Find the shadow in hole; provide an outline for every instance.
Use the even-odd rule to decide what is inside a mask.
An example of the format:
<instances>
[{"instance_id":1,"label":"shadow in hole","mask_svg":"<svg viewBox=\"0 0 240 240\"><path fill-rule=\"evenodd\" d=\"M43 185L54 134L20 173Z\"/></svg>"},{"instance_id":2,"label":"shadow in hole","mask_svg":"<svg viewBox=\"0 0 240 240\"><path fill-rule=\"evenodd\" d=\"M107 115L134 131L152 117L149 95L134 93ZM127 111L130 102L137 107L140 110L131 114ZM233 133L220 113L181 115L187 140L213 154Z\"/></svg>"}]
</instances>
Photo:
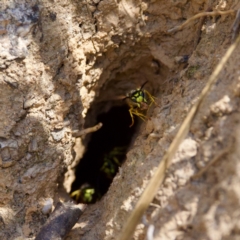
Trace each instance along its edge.
<instances>
[{"instance_id":1,"label":"shadow in hole","mask_svg":"<svg viewBox=\"0 0 240 240\"><path fill-rule=\"evenodd\" d=\"M108 178L101 169L107 154L109 154L112 150L118 148L122 149L122 153L116 156L117 159L120 164L125 160L127 150L132 141L134 133L136 132L138 119L135 117L135 124L130 129L131 119L128 110L128 106L124 105L125 106L120 106L111 108L107 113L103 113L97 117L97 121L103 123L103 127L92 135L88 145L87 150L76 169L76 179L72 186L72 190L74 191L80 188L84 184L88 184L95 189L96 192L101 196L106 193L113 179L114 178Z\"/></svg>"}]
</instances>

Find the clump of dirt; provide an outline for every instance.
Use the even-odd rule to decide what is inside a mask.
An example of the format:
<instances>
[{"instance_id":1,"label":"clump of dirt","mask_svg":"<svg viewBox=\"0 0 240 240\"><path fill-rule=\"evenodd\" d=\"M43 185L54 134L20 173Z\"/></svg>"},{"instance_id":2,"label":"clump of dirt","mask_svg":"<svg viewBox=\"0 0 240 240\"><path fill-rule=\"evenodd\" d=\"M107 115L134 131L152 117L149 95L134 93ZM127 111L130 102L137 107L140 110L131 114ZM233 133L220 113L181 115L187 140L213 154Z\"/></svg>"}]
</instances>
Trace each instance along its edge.
<instances>
[{"instance_id":1,"label":"clump of dirt","mask_svg":"<svg viewBox=\"0 0 240 240\"><path fill-rule=\"evenodd\" d=\"M46 202L66 201L70 199L68 195L75 177L75 169L88 146L91 136L73 137L73 132L98 124L98 116L120 106L127 106L122 99L130 90L135 89L147 81L146 89L157 98L157 105L153 105L148 113L149 121L137 123L133 139L128 146L127 157L104 197L95 204L88 207L69 235L67 239L116 239L167 148L172 141L184 118L206 83L209 76L231 43L231 29L235 15L221 15L194 21L182 30L168 34L168 30L182 23L187 19L202 11L236 9L240 7L237 0L225 1L186 0L174 1L122 1L116 2L105 0L62 1L58 4L44 0L39 1L14 1L2 4L0 22L1 73L0 77L2 105L0 111L1 115L0 132L0 168L0 219L1 239L34 238L50 213L43 210ZM239 216L239 153L238 149L239 135L239 59L239 46L220 74L217 84L201 106L188 135L181 145L174 159L163 184L145 215L148 224L140 223L134 234L134 239L144 239L150 225L154 227L154 239L238 239L240 230L238 222ZM210 163L213 158L218 160L201 175L194 175Z\"/></svg>"}]
</instances>

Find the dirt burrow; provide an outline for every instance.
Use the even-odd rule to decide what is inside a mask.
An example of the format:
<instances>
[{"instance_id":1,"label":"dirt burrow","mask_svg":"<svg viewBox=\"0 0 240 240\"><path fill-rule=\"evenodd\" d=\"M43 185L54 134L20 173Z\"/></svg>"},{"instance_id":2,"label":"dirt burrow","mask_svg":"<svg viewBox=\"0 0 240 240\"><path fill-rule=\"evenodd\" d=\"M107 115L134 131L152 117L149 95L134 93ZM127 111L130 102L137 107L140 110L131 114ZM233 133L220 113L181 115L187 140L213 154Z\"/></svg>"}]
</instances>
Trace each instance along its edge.
<instances>
[{"instance_id":1,"label":"dirt burrow","mask_svg":"<svg viewBox=\"0 0 240 240\"><path fill-rule=\"evenodd\" d=\"M201 0L183 1L124 1L114 2L106 0L87 1L64 1L60 3L45 1L12 1L1 3L0 28L0 69L0 94L1 98L0 115L1 172L0 177L0 239L33 239L48 217L42 210L47 200L54 205L60 198L66 201L68 198L61 186L63 184L68 192L74 177L73 168L83 153L87 140L72 138L72 131L96 124L96 116L123 102L118 100L130 90L140 86L145 80L149 81L147 88L157 99L158 106L153 107L149 113L152 119L142 124L128 153L127 158L119 173L115 178L107 194L95 205L89 206L70 234L67 239L116 239L134 206L176 133L183 120L217 64L231 43L231 28L235 16L231 15L206 18L202 26L200 21L195 21L183 30L170 35L167 30L181 23L190 17L209 8L216 10L239 9L239 1L208 1ZM159 190L154 200L154 206L150 206L146 214L147 221L155 227L154 235L156 239L239 239L240 227L238 223L240 195L239 184L239 153L238 149L239 133L239 47L220 74L218 82L211 93L202 105L188 136L183 142L174 158L163 185ZM201 176L193 180L189 179L215 157L219 160ZM148 227L140 223L134 235L134 239L144 239ZM188 63L175 62L176 57L189 55Z\"/></svg>"}]
</instances>

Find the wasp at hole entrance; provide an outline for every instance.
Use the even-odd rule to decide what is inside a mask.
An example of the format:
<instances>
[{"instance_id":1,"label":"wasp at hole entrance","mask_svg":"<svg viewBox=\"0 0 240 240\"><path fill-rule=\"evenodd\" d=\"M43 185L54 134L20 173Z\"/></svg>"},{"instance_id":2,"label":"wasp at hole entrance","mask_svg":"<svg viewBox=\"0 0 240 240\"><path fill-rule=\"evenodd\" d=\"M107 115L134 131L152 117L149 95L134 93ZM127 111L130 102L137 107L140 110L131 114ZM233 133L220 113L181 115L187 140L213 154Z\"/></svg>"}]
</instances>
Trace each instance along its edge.
<instances>
[{"instance_id":1,"label":"wasp at hole entrance","mask_svg":"<svg viewBox=\"0 0 240 240\"><path fill-rule=\"evenodd\" d=\"M146 113L154 102L155 105L157 105L155 100L156 98L150 94L147 90L143 89L143 88L148 81L145 81L140 88L130 91L127 95L123 100L126 100L130 108L129 111L131 118L132 122L130 126L128 127L132 127L134 123L134 116L132 115L135 115L142 119L144 121L148 119L149 119L146 115Z\"/></svg>"}]
</instances>

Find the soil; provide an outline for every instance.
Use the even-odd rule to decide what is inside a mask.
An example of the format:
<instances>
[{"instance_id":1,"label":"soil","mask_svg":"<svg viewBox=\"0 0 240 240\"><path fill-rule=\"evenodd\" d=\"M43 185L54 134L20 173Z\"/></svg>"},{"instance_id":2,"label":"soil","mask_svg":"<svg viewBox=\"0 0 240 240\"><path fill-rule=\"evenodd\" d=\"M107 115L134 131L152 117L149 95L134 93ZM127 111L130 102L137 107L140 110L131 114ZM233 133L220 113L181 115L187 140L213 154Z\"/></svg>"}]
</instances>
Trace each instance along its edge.
<instances>
[{"instance_id":1,"label":"soil","mask_svg":"<svg viewBox=\"0 0 240 240\"><path fill-rule=\"evenodd\" d=\"M0 239L7 240L34 239L58 201L71 201L69 195L75 176L75 167L81 160L92 135L84 135L80 138L73 137L73 132L96 125L99 114L106 113L112 108L127 104L121 99L130 91L139 87L147 80L146 89L157 99L148 112L149 118L146 122L140 121L136 122L136 129L131 142L128 146L127 157L113 181L107 193L96 203L88 206L66 239L70 240L77 239L117 239L128 217L148 183L190 109L195 102L214 69L231 44L233 24L236 14L218 15L195 20L180 31L169 34L168 30L179 25L199 12L217 10L225 11L231 9L236 10L240 8L239 0L206 0L150 1L130 0L112 1L108 0L54 1L11 0L2 2L0 8L0 161ZM240 95L240 46L238 46L222 70L214 87L201 105L187 136L180 146L166 175L164 182L134 233L133 239L191 239L234 240L240 239L240 151L238 147L240 143L240 117L239 113ZM214 160L215 162L201 174L198 173ZM148 235L154 229L153 238Z\"/></svg>"}]
</instances>

